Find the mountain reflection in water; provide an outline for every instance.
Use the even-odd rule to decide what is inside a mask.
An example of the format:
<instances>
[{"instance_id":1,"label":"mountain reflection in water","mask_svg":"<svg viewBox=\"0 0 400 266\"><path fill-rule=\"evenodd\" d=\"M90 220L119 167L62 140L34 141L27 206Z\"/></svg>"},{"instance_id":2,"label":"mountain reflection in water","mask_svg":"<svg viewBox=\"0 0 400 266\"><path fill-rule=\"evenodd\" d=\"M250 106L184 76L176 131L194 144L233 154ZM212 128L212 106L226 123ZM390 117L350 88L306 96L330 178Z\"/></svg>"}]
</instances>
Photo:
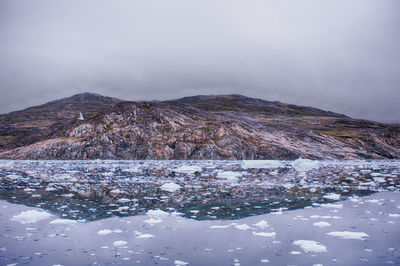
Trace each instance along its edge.
<instances>
[{"instance_id":1,"label":"mountain reflection in water","mask_svg":"<svg viewBox=\"0 0 400 266\"><path fill-rule=\"evenodd\" d=\"M377 191L390 191L399 190L400 162L391 160L363 161L312 161L299 159L301 160L293 161L162 161L0 161L0 198L10 202L43 208L69 219L96 220L112 216L129 216L143 214L149 210L160 209L169 212L177 212L188 218L199 220L220 219L237 219L272 212L297 209L345 199L352 195L368 195ZM161 186L170 183L178 185L175 191L163 190Z\"/></svg>"}]
</instances>

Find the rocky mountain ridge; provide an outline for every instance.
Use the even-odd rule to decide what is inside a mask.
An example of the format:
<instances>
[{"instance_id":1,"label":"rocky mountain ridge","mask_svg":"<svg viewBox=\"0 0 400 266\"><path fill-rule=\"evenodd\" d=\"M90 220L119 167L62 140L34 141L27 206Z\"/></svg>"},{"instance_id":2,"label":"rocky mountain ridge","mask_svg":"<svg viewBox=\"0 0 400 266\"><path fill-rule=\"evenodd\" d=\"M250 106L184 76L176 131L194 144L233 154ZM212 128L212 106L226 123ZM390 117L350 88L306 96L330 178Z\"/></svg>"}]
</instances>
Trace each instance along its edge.
<instances>
[{"instance_id":1,"label":"rocky mountain ridge","mask_svg":"<svg viewBox=\"0 0 400 266\"><path fill-rule=\"evenodd\" d=\"M167 101L135 102L121 100L90 93L84 93L23 110L0 115L0 159L7 159L241 159L294 159L298 158L323 159L365 159L400 158L400 124L384 124L370 121L355 119L343 115L312 108L250 98L239 95L205 96L196 96ZM80 112L84 115L85 121L78 120Z\"/></svg>"}]
</instances>

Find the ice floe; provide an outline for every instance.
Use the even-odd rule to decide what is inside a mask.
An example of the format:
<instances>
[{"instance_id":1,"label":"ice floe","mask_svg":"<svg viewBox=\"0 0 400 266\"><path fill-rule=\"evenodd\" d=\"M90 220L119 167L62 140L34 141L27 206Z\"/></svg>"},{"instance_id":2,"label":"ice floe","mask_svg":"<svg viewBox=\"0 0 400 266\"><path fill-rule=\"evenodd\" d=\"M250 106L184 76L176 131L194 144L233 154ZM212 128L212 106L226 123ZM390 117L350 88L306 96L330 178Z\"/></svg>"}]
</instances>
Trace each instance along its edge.
<instances>
[{"instance_id":1,"label":"ice floe","mask_svg":"<svg viewBox=\"0 0 400 266\"><path fill-rule=\"evenodd\" d=\"M299 246L306 252L317 252L315 253L323 252L327 252L327 247L316 241L310 240L295 240L297 241L293 241L293 245L295 245Z\"/></svg>"},{"instance_id":2,"label":"ice floe","mask_svg":"<svg viewBox=\"0 0 400 266\"><path fill-rule=\"evenodd\" d=\"M261 229L264 229L269 227L269 225L267 221L263 220L260 221L253 225Z\"/></svg>"},{"instance_id":3,"label":"ice floe","mask_svg":"<svg viewBox=\"0 0 400 266\"><path fill-rule=\"evenodd\" d=\"M201 167L194 165L182 165L182 166L175 168L174 171L177 172L185 173L189 174L197 172L200 172L202 170Z\"/></svg>"},{"instance_id":4,"label":"ice floe","mask_svg":"<svg viewBox=\"0 0 400 266\"><path fill-rule=\"evenodd\" d=\"M129 243L127 241L119 240L118 241L114 241L113 244L115 247L120 247L125 246Z\"/></svg>"},{"instance_id":5,"label":"ice floe","mask_svg":"<svg viewBox=\"0 0 400 266\"><path fill-rule=\"evenodd\" d=\"M174 263L176 265L189 265L189 263L184 261L179 260L175 260Z\"/></svg>"},{"instance_id":6,"label":"ice floe","mask_svg":"<svg viewBox=\"0 0 400 266\"><path fill-rule=\"evenodd\" d=\"M334 231L332 232L326 233L327 235L339 237L343 239L352 239L365 240L369 235L363 232L359 232L341 231Z\"/></svg>"},{"instance_id":7,"label":"ice floe","mask_svg":"<svg viewBox=\"0 0 400 266\"><path fill-rule=\"evenodd\" d=\"M53 215L44 211L30 210L26 211L24 211L17 215L13 216L12 220L20 222L21 224L34 223L35 223L41 220L47 219L53 216Z\"/></svg>"},{"instance_id":8,"label":"ice floe","mask_svg":"<svg viewBox=\"0 0 400 266\"><path fill-rule=\"evenodd\" d=\"M319 222L317 222L313 223L314 226L322 228L331 226L331 224L323 221Z\"/></svg>"},{"instance_id":9,"label":"ice floe","mask_svg":"<svg viewBox=\"0 0 400 266\"><path fill-rule=\"evenodd\" d=\"M339 200L340 198L340 194L330 193L331 194L327 194L322 197L324 198L334 200Z\"/></svg>"},{"instance_id":10,"label":"ice floe","mask_svg":"<svg viewBox=\"0 0 400 266\"><path fill-rule=\"evenodd\" d=\"M255 236L268 237L275 237L276 235L276 233L274 232L253 232L251 233Z\"/></svg>"},{"instance_id":11,"label":"ice floe","mask_svg":"<svg viewBox=\"0 0 400 266\"><path fill-rule=\"evenodd\" d=\"M307 159L301 159L301 158L292 162L291 165L294 168L298 171L301 172L305 172L320 167L320 163L321 162Z\"/></svg>"},{"instance_id":12,"label":"ice floe","mask_svg":"<svg viewBox=\"0 0 400 266\"><path fill-rule=\"evenodd\" d=\"M169 183L163 184L160 188L161 190L170 192L174 192L181 189L182 187L179 185L175 183L171 182Z\"/></svg>"},{"instance_id":13,"label":"ice floe","mask_svg":"<svg viewBox=\"0 0 400 266\"><path fill-rule=\"evenodd\" d=\"M236 225L234 226L236 229L244 231L249 230L252 228L246 224L239 224L241 225Z\"/></svg>"},{"instance_id":14,"label":"ice floe","mask_svg":"<svg viewBox=\"0 0 400 266\"><path fill-rule=\"evenodd\" d=\"M148 210L146 214L147 215L151 217L157 218L158 217L163 217L171 215L167 212L163 211L159 209L155 209L157 210Z\"/></svg>"},{"instance_id":15,"label":"ice floe","mask_svg":"<svg viewBox=\"0 0 400 266\"><path fill-rule=\"evenodd\" d=\"M326 208L337 209L341 209L343 208L343 204L339 203L329 203L327 204L322 204L321 207Z\"/></svg>"},{"instance_id":16,"label":"ice floe","mask_svg":"<svg viewBox=\"0 0 400 266\"><path fill-rule=\"evenodd\" d=\"M253 169L251 168L263 169L278 168L285 167L285 165L282 161L272 160L243 160L242 163L242 168L245 169Z\"/></svg>"},{"instance_id":17,"label":"ice floe","mask_svg":"<svg viewBox=\"0 0 400 266\"><path fill-rule=\"evenodd\" d=\"M97 234L102 235L107 235L112 233L112 230L106 229L101 229L103 230L99 230L97 233Z\"/></svg>"},{"instance_id":18,"label":"ice floe","mask_svg":"<svg viewBox=\"0 0 400 266\"><path fill-rule=\"evenodd\" d=\"M63 225L72 225L77 223L77 221L76 220L66 219L56 219L52 221L51 220L50 224Z\"/></svg>"},{"instance_id":19,"label":"ice floe","mask_svg":"<svg viewBox=\"0 0 400 266\"><path fill-rule=\"evenodd\" d=\"M243 174L236 172L230 171L226 171L224 172L220 172L217 174L217 178L225 179L230 180L236 180Z\"/></svg>"},{"instance_id":20,"label":"ice floe","mask_svg":"<svg viewBox=\"0 0 400 266\"><path fill-rule=\"evenodd\" d=\"M156 225L154 224L162 223L162 220L160 219L155 219L151 217L150 219L144 220L144 223L146 223L152 226Z\"/></svg>"}]
</instances>

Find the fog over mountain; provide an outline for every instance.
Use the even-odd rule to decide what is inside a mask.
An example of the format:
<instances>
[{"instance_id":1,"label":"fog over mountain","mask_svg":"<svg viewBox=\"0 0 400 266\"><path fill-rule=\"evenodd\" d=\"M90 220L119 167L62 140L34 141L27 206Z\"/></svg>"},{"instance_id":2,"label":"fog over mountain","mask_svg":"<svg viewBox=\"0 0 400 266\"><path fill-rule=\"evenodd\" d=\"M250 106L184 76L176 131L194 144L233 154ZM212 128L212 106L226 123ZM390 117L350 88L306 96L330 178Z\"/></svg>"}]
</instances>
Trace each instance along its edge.
<instances>
[{"instance_id":1,"label":"fog over mountain","mask_svg":"<svg viewBox=\"0 0 400 266\"><path fill-rule=\"evenodd\" d=\"M0 0L0 113L6 113L60 98L87 91L129 100L165 100L194 95L227 94L240 94L272 101L278 100L284 102L315 107L355 117L383 122L400 122L399 88L400 80L400 35L397 30L400 23L400 2L388 0L282 1L253 1L249 2L220 0L188 1L77 1L73 0L53 1L10 1Z\"/></svg>"}]
</instances>

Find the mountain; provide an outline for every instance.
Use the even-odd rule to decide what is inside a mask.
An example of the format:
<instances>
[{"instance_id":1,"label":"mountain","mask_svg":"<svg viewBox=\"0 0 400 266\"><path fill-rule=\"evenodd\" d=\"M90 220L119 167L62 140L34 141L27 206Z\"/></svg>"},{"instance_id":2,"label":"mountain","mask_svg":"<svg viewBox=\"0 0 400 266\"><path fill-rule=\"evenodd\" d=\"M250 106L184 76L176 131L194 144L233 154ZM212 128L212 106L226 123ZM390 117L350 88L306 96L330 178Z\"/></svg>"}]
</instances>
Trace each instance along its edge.
<instances>
[{"instance_id":1,"label":"mountain","mask_svg":"<svg viewBox=\"0 0 400 266\"><path fill-rule=\"evenodd\" d=\"M289 159L303 158L318 159L337 159L400 158L400 124L386 124L350 118L344 115L313 108L251 98L240 95L196 96L167 101L131 102L90 93L84 93L23 110L0 115L0 159L7 159ZM86 120L78 120L81 112Z\"/></svg>"}]
</instances>

